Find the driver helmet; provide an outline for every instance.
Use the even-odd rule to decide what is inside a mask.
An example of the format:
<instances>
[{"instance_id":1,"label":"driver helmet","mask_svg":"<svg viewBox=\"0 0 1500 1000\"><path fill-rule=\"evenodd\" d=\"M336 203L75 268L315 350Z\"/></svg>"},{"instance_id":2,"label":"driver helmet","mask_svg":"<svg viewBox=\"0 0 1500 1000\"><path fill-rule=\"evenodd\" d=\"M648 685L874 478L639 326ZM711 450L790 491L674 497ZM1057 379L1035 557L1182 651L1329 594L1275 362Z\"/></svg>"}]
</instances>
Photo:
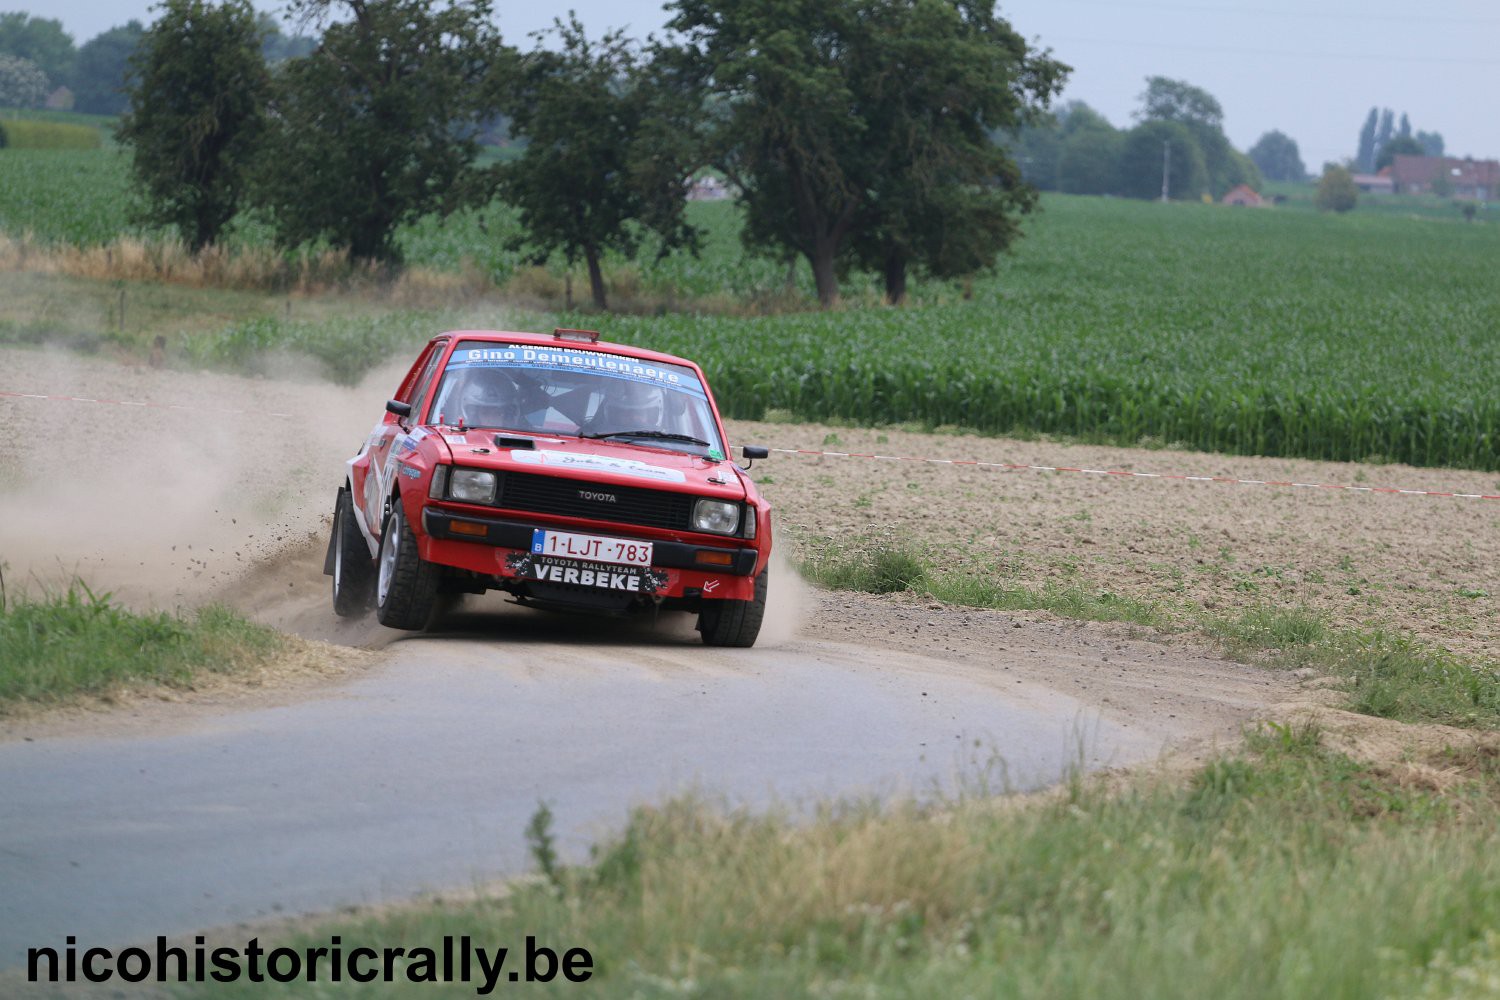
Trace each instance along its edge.
<instances>
[{"instance_id":1,"label":"driver helmet","mask_svg":"<svg viewBox=\"0 0 1500 1000\"><path fill-rule=\"evenodd\" d=\"M661 429L666 415L665 395L661 387L644 382L624 381L617 387L612 389L601 407L600 416L604 432L629 430L652 430Z\"/></svg>"},{"instance_id":2,"label":"driver helmet","mask_svg":"<svg viewBox=\"0 0 1500 1000\"><path fill-rule=\"evenodd\" d=\"M503 374L497 371L480 369L470 373L460 393L460 411L464 420L468 425L478 427L503 427L515 425L519 417L519 408L516 401L514 388Z\"/></svg>"}]
</instances>

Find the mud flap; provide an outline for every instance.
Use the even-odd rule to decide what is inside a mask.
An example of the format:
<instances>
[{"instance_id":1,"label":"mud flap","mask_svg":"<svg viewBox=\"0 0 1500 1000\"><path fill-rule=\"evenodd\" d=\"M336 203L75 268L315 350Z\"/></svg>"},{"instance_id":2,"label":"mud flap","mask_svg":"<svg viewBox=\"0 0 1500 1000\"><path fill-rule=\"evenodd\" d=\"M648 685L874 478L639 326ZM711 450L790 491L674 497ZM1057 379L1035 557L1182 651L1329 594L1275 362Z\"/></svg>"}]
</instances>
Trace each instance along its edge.
<instances>
[{"instance_id":1,"label":"mud flap","mask_svg":"<svg viewBox=\"0 0 1500 1000\"><path fill-rule=\"evenodd\" d=\"M337 540L337 532L338 526L337 515L335 514L333 525L330 531L329 541L325 556L323 575L332 576L334 572L335 556L335 547ZM336 496L335 511L338 510L339 500L347 489L341 487Z\"/></svg>"}]
</instances>

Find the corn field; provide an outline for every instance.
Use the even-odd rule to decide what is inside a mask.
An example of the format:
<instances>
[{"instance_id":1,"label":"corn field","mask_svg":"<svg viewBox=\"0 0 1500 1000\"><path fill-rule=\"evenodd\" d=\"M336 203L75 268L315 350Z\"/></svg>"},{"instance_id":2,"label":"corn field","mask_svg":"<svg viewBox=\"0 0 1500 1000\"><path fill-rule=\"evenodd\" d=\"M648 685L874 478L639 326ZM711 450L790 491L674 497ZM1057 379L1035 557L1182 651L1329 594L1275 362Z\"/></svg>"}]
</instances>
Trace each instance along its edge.
<instances>
[{"instance_id":1,"label":"corn field","mask_svg":"<svg viewBox=\"0 0 1500 1000\"><path fill-rule=\"evenodd\" d=\"M1049 433L1120 444L1151 442L1219 452L1500 469L1500 224L1401 216L1394 206L1334 218L1295 208L1260 210L1049 196L1013 253L968 286L916 278L906 309L879 307L874 276L853 273L845 281L846 309L741 317L667 311L661 316L538 316L536 329L554 322L602 328L606 337L683 354L705 365L727 414L750 419L778 409L807 419L956 426L987 432ZM119 152L0 151L0 231L85 246L130 234L125 156ZM750 255L740 246L737 208L721 203L690 205L690 217L705 230L704 253L610 261L607 271L617 286L631 282L671 303L721 296L751 314L772 294L808 297L810 283L804 263L788 276L787 262ZM441 270L477 269L500 284L526 265L522 254L505 246L517 223L508 207L494 205L407 227L400 236L408 262ZM291 327L270 319L208 339L195 356L237 358L247 343L287 346L317 354L324 338L346 358L350 329ZM230 239L265 248L264 225L242 218ZM436 331L419 317L406 317L413 336ZM388 323L374 339L392 341Z\"/></svg>"}]
</instances>

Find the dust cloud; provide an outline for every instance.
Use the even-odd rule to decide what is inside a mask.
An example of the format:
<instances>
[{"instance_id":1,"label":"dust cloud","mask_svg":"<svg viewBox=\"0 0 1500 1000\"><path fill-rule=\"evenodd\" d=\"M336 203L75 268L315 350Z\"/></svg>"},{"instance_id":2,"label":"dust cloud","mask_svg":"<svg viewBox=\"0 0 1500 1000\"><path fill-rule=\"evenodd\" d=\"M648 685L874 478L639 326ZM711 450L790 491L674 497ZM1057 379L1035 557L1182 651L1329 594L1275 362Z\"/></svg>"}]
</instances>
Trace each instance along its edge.
<instances>
[{"instance_id":1,"label":"dust cloud","mask_svg":"<svg viewBox=\"0 0 1500 1000\"><path fill-rule=\"evenodd\" d=\"M30 591L64 588L75 578L131 607L174 608L202 604L253 566L303 560L309 546L324 538L344 462L355 453L377 415L370 401L396 386L406 363L384 367L355 387L132 367L58 352L0 349L0 390L75 396L151 406L0 397L0 417L7 431L0 441L0 556L10 585ZM289 591L312 583L295 572L282 585Z\"/></svg>"},{"instance_id":2,"label":"dust cloud","mask_svg":"<svg viewBox=\"0 0 1500 1000\"><path fill-rule=\"evenodd\" d=\"M810 585L802 579L785 555L786 550L784 546L773 548L768 584L766 613L757 645L774 647L788 643L797 637L808 614L818 601L816 593Z\"/></svg>"}]
</instances>

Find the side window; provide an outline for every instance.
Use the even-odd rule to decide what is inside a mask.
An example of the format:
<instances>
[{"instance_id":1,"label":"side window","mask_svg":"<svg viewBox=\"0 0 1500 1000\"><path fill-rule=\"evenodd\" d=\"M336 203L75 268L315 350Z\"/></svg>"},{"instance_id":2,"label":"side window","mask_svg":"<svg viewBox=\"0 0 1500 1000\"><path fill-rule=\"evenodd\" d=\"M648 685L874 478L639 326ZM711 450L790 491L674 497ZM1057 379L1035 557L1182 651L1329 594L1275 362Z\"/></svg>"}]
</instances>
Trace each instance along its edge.
<instances>
[{"instance_id":1,"label":"side window","mask_svg":"<svg viewBox=\"0 0 1500 1000\"><path fill-rule=\"evenodd\" d=\"M425 401L433 385L439 361L446 346L446 342L440 342L434 346L424 368L417 381L411 400L414 418L419 416Z\"/></svg>"},{"instance_id":2,"label":"side window","mask_svg":"<svg viewBox=\"0 0 1500 1000\"><path fill-rule=\"evenodd\" d=\"M401 382L392 398L404 402L410 402L416 385L425 369L437 345L429 344L417 361L413 364Z\"/></svg>"}]
</instances>

